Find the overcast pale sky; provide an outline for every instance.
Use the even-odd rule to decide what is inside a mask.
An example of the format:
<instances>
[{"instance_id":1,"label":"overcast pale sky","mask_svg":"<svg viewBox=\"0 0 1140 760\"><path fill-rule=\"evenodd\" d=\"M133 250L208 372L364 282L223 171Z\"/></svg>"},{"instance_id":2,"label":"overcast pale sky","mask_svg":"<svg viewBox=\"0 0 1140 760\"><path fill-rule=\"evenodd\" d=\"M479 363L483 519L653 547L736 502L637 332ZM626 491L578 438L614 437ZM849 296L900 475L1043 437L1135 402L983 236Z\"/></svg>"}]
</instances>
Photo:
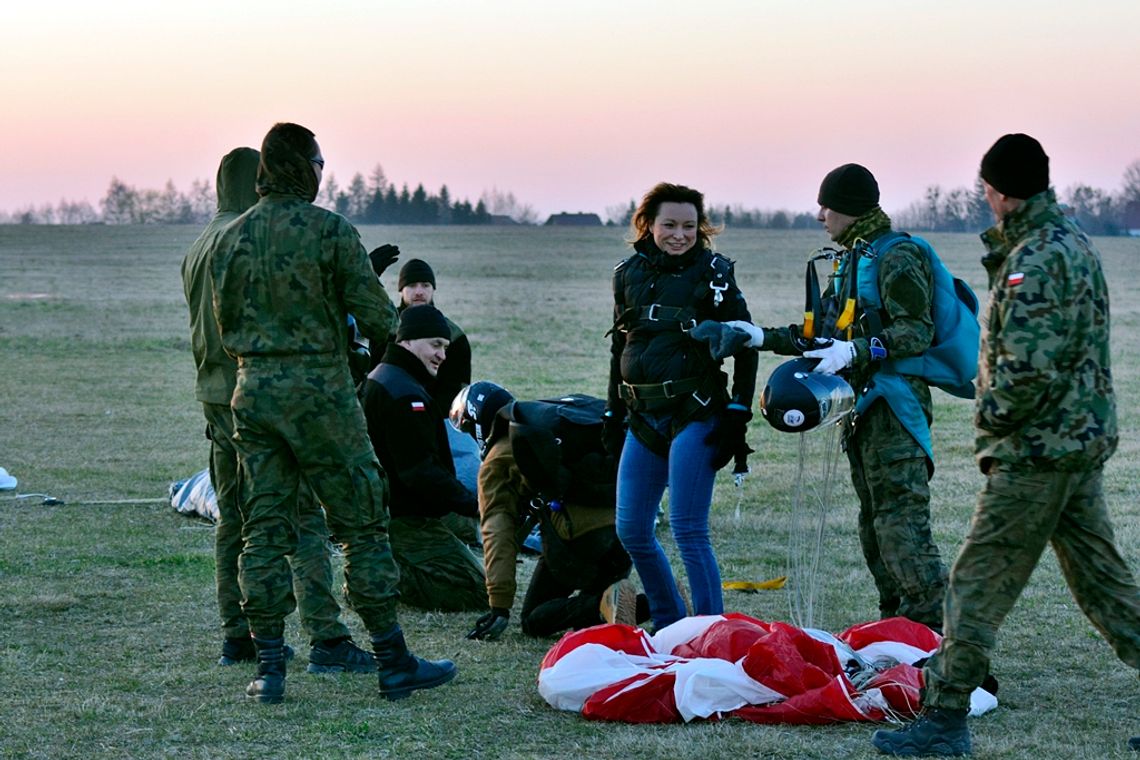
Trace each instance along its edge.
<instances>
[{"instance_id":1,"label":"overcast pale sky","mask_svg":"<svg viewBox=\"0 0 1140 760\"><path fill-rule=\"evenodd\" d=\"M316 131L328 166L341 185L380 162L390 180L472 199L494 186L545 213L595 210L628 202L662 179L702 189L711 203L812 210L820 178L840 162L860 161L878 175L887 211L904 207L930 184L972 185L982 153L1004 132L1025 131L1039 138L1052 158L1054 184L1061 190L1079 181L1116 191L1127 163L1140 158L1140 4L1134 0L1036 1L740 0L589 0L561 3L502 0L327 0L323 4L277 0L95 3L44 0L6 4L0 12L0 135L0 210L85 198L96 206L114 175L133 186L161 188L168 179L186 191L194 179L212 179L220 156L237 145L256 146L274 121L296 121Z\"/></svg>"}]
</instances>

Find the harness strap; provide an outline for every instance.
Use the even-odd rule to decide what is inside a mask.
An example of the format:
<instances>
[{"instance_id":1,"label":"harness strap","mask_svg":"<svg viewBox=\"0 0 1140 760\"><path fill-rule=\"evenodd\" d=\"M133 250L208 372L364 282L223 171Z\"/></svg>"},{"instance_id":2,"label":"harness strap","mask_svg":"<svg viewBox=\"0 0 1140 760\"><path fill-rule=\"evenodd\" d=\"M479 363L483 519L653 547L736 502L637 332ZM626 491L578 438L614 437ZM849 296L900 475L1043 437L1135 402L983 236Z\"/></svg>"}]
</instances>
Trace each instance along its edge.
<instances>
[{"instance_id":1,"label":"harness strap","mask_svg":"<svg viewBox=\"0 0 1140 760\"><path fill-rule=\"evenodd\" d=\"M695 391L701 386L702 377L691 377L678 380L669 380L662 383L648 384L633 384L622 382L619 389L622 399L628 402L634 401L645 402L660 400L670 400Z\"/></svg>"}]
</instances>

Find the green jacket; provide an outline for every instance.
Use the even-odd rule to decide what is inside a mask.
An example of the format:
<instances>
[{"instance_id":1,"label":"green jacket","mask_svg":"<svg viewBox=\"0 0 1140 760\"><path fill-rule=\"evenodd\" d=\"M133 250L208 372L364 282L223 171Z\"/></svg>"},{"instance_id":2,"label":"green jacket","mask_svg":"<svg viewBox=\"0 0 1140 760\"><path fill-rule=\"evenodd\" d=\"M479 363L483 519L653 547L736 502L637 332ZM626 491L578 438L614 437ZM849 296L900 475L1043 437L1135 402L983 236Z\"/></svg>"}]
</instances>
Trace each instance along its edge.
<instances>
[{"instance_id":1,"label":"green jacket","mask_svg":"<svg viewBox=\"0 0 1140 760\"><path fill-rule=\"evenodd\" d=\"M212 266L215 289L214 308L226 351L237 357L340 356L347 362L348 326L347 315L352 313L363 335L383 346L395 319L395 309L372 269L356 229L344 217L313 205L315 178L307 157L295 155L277 159L285 164L269 166L263 156L256 183L261 200L224 231L218 243Z\"/></svg>"},{"instance_id":2,"label":"green jacket","mask_svg":"<svg viewBox=\"0 0 1140 760\"><path fill-rule=\"evenodd\" d=\"M881 302L882 338L890 357L899 359L919 355L929 348L934 336L932 311L933 295L933 275L928 258L913 242L905 241L892 245L883 256L878 268L878 285ZM859 398L878 366L871 358L865 323L860 318L862 304L857 310L851 341L857 351L850 372L850 384ZM872 243L891 230L891 220L878 206L856 219L836 242L849 251L859 239ZM797 325L783 328L764 328L764 349L787 355L799 353L791 340L799 335ZM905 380L914 392L928 423L932 418L932 406L929 385L920 378L906 375ZM834 280L825 290L822 297L824 308L842 309L842 304L834 303Z\"/></svg>"},{"instance_id":3,"label":"green jacket","mask_svg":"<svg viewBox=\"0 0 1140 760\"><path fill-rule=\"evenodd\" d=\"M236 362L224 350L219 329L213 313L213 286L210 271L212 253L223 230L258 200L255 184L260 152L251 148L237 148L223 157L218 170L216 182L217 212L190 248L182 263L182 275L185 297L189 307L191 345L197 371L195 391L197 400L207 403L228 405L235 386Z\"/></svg>"},{"instance_id":4,"label":"green jacket","mask_svg":"<svg viewBox=\"0 0 1140 760\"><path fill-rule=\"evenodd\" d=\"M989 300L981 343L976 406L976 455L983 472L995 460L1023 470L1082 471L1096 468L1109 458L1118 444L1116 414L1110 364L1109 298L1098 251L1074 222L1063 214L1051 189L1034 196L981 236L988 251L982 261L989 275Z\"/></svg>"}]
</instances>

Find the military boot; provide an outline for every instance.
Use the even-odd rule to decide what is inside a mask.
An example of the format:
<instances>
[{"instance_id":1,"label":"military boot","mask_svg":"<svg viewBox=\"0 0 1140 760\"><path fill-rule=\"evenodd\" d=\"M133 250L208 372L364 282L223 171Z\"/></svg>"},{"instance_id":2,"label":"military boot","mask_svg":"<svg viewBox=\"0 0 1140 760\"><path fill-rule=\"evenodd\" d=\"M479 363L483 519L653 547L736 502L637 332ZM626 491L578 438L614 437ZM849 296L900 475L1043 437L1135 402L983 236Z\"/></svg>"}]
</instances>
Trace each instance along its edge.
<instances>
[{"instance_id":1,"label":"military boot","mask_svg":"<svg viewBox=\"0 0 1140 760\"><path fill-rule=\"evenodd\" d=\"M223 642L222 651L218 661L218 666L231 666L239 663L256 661L257 655L252 639L248 635L243 637L226 637Z\"/></svg>"},{"instance_id":2,"label":"military boot","mask_svg":"<svg viewBox=\"0 0 1140 760\"><path fill-rule=\"evenodd\" d=\"M916 720L898 730L877 730L872 737L872 744L882 753L893 756L913 757L970 755L972 751L970 735L966 722L966 710L928 708L921 713Z\"/></svg>"},{"instance_id":3,"label":"military boot","mask_svg":"<svg viewBox=\"0 0 1140 760\"><path fill-rule=\"evenodd\" d=\"M247 686L246 693L248 698L264 703L280 703L284 701L286 666L284 638L264 639L254 636L253 641L257 650L258 670L255 679Z\"/></svg>"},{"instance_id":4,"label":"military boot","mask_svg":"<svg viewBox=\"0 0 1140 760\"><path fill-rule=\"evenodd\" d=\"M415 690L432 688L445 684L453 679L457 673L456 665L450 660L429 661L415 656L408 651L401 628L397 625L383 633L372 634L371 641L378 670L380 694L390 700L406 698Z\"/></svg>"}]
</instances>

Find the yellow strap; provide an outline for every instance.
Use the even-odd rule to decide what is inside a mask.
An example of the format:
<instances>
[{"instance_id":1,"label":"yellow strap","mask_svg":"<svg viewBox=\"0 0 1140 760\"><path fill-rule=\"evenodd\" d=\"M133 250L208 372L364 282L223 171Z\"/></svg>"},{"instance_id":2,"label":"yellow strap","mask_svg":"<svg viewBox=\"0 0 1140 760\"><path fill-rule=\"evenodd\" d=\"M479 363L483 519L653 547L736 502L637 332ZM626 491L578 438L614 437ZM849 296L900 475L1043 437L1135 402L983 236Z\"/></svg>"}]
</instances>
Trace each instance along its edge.
<instances>
[{"instance_id":1,"label":"yellow strap","mask_svg":"<svg viewBox=\"0 0 1140 760\"><path fill-rule=\"evenodd\" d=\"M787 580L787 576L781 576L769 580L759 581L723 581L722 586L723 590L728 590L748 592L756 592L762 590L775 590L783 588L786 584Z\"/></svg>"}]
</instances>

